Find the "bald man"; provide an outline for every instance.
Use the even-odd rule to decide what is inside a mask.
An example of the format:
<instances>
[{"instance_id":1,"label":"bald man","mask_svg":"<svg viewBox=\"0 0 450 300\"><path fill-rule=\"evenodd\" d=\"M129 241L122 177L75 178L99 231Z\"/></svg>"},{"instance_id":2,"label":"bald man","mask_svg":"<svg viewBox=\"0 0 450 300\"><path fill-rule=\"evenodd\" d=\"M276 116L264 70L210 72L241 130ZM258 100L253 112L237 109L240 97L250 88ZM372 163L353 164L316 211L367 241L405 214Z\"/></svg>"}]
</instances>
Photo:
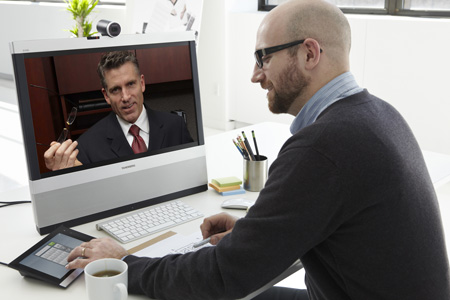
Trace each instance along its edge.
<instances>
[{"instance_id":1,"label":"bald man","mask_svg":"<svg viewBox=\"0 0 450 300\"><path fill-rule=\"evenodd\" d=\"M269 178L255 204L244 218L237 220L226 213L206 218L201 226L203 237L209 237L215 246L184 255L172 255L161 258L136 258L109 239L94 240L74 249L69 258L69 268L82 267L101 256L123 258L129 266L129 291L160 299L234 299L243 297L263 286L300 258L305 270L307 291L273 288L260 295L258 299L403 300L450 300L449 265L439 209L433 186L418 145L406 122L393 107L359 87L349 70L350 26L339 8L320 0L300 0L283 3L266 15L258 30L255 55L256 61L252 81L266 89L269 109L275 113L287 113L296 116L291 126L292 136L284 145L270 169ZM74 259L81 256L82 249L87 259Z\"/></svg>"}]
</instances>

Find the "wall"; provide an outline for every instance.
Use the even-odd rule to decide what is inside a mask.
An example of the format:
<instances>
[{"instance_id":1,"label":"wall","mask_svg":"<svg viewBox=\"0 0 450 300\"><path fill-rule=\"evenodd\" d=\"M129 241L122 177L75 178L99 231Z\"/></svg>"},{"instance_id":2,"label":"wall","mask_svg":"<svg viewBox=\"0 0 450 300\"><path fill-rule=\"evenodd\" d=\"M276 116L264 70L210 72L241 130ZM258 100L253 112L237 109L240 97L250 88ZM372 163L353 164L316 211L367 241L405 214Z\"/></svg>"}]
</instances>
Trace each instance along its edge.
<instances>
[{"instance_id":1,"label":"wall","mask_svg":"<svg viewBox=\"0 0 450 300\"><path fill-rule=\"evenodd\" d=\"M227 99L227 80L225 69L225 60L227 48L226 45L227 41L226 26L222 26L226 23L226 0L216 0L212 1L204 0L203 7L203 12L198 44L198 61L199 75L203 120L204 125L209 127L223 129L232 129L228 122L229 118L229 113Z\"/></svg>"},{"instance_id":2,"label":"wall","mask_svg":"<svg viewBox=\"0 0 450 300\"><path fill-rule=\"evenodd\" d=\"M225 130L234 128L234 122L230 121L230 104L234 102L229 100L234 87L230 87L229 83L233 76L228 69L234 64L230 60L229 50L233 49L234 44L230 44L233 35L229 15L236 11L257 11L257 0L204 0L203 5L203 12L199 37L198 50L198 60L202 106L204 124L209 127ZM252 29L247 29L245 26L237 31L247 32Z\"/></svg>"}]
</instances>

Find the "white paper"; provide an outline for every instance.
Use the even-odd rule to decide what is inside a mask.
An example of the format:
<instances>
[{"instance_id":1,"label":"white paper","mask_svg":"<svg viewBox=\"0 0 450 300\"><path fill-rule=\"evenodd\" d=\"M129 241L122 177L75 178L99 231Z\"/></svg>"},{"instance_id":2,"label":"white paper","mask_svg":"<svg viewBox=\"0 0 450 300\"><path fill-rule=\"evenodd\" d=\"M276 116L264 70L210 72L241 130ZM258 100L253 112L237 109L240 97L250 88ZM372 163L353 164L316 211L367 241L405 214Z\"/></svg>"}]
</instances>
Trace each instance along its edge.
<instances>
[{"instance_id":1,"label":"white paper","mask_svg":"<svg viewBox=\"0 0 450 300\"><path fill-rule=\"evenodd\" d=\"M212 246L212 245L208 243L205 245L195 248L192 246L196 243L202 241L202 236L200 230L190 235L186 235L176 234L165 239L141 250L133 254L133 255L141 257L162 257L168 254L182 254L196 251L202 248Z\"/></svg>"}]
</instances>

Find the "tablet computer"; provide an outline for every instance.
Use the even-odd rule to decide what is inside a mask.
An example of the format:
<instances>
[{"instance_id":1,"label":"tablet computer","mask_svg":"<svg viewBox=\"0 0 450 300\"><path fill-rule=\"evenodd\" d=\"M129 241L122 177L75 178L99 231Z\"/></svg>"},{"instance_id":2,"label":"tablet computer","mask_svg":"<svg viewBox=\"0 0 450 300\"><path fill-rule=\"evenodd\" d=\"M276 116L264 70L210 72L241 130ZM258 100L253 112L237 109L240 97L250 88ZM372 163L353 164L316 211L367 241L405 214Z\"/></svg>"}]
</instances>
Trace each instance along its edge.
<instances>
[{"instance_id":1,"label":"tablet computer","mask_svg":"<svg viewBox=\"0 0 450 300\"><path fill-rule=\"evenodd\" d=\"M88 241L95 238L74 230L61 226L47 236L21 255L11 262L8 266L19 271L21 275L35 278L58 286L64 288L68 287L78 276L82 274L83 269L68 270L65 267L69 253L83 242Z\"/></svg>"}]
</instances>

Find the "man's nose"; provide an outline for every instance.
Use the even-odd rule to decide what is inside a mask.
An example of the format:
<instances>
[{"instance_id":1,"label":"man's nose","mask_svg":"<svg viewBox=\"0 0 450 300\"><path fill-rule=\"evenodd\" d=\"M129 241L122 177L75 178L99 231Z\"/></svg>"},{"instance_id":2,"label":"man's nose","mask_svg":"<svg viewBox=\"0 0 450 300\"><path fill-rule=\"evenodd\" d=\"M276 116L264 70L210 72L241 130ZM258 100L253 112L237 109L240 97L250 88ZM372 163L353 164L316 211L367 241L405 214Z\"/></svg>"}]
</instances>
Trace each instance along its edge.
<instances>
[{"instance_id":1,"label":"man's nose","mask_svg":"<svg viewBox=\"0 0 450 300\"><path fill-rule=\"evenodd\" d=\"M126 88L125 87L122 91L122 99L123 101L127 101L129 100L131 95L130 91Z\"/></svg>"},{"instance_id":2,"label":"man's nose","mask_svg":"<svg viewBox=\"0 0 450 300\"><path fill-rule=\"evenodd\" d=\"M264 78L264 73L261 67L260 69L255 62L255 64L253 72L251 79L252 82L255 83L262 82Z\"/></svg>"}]
</instances>

